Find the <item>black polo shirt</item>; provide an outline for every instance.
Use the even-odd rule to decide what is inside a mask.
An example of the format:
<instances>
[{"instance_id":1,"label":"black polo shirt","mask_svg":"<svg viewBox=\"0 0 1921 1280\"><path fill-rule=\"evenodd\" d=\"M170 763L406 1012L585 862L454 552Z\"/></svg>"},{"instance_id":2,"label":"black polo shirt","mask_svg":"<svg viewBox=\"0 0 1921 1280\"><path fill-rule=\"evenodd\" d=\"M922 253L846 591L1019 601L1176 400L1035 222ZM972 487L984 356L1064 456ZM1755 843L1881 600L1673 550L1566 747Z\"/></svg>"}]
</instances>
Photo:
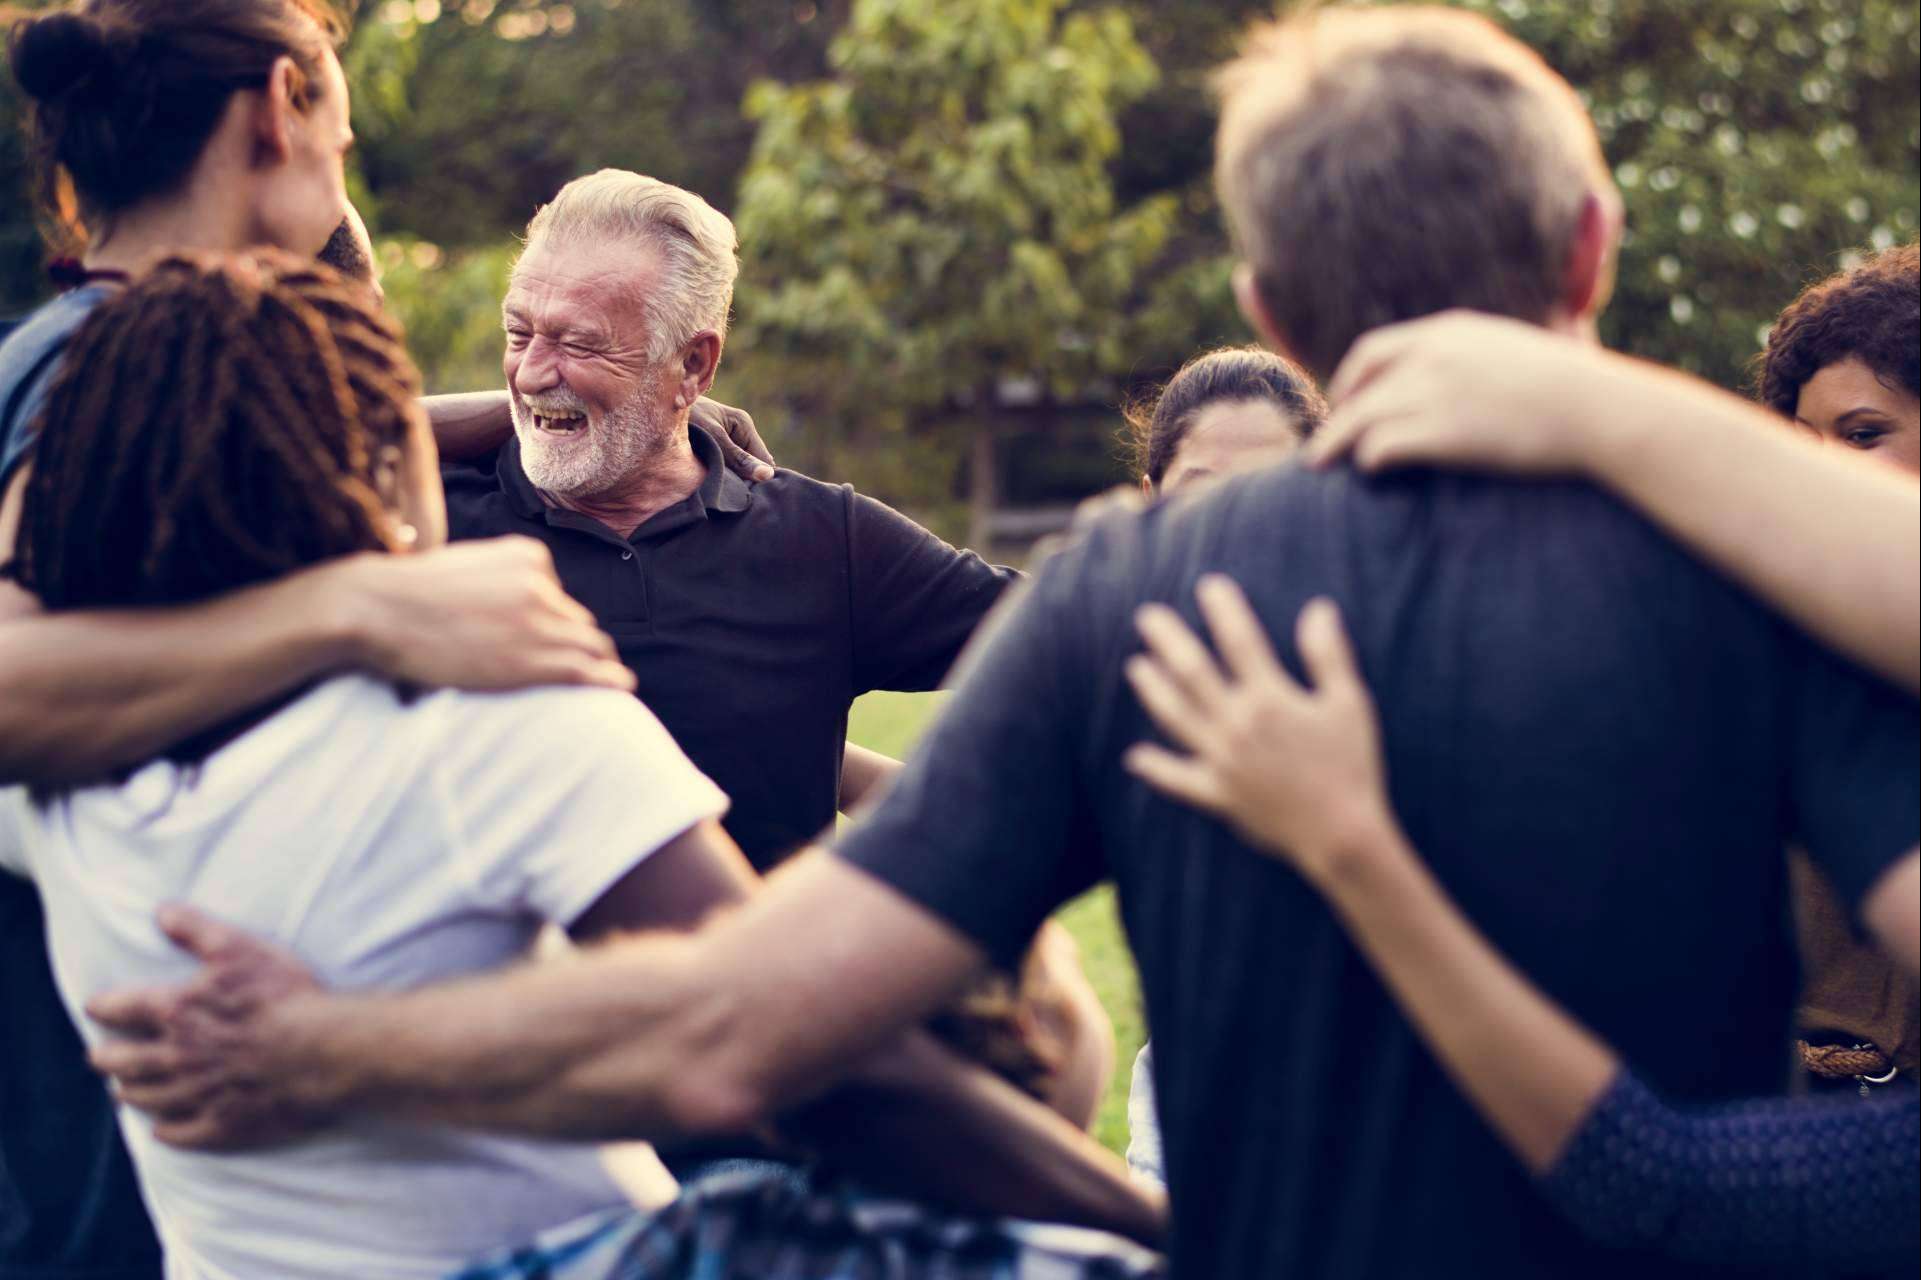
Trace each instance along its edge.
<instances>
[{"instance_id":1,"label":"black polo shirt","mask_svg":"<svg viewBox=\"0 0 1921 1280\"><path fill-rule=\"evenodd\" d=\"M445 471L450 528L456 540L522 533L548 545L565 588L592 611L638 679L637 692L691 757L734 801L725 826L760 868L827 829L835 817L848 711L853 698L872 690L920 691L937 687L977 624L1015 575L948 544L880 502L786 470L753 485L726 469L718 448L702 431L689 433L707 475L697 493L657 514L625 539L590 517L549 507L523 473L515 440L484 464L451 465Z\"/></svg>"}]
</instances>

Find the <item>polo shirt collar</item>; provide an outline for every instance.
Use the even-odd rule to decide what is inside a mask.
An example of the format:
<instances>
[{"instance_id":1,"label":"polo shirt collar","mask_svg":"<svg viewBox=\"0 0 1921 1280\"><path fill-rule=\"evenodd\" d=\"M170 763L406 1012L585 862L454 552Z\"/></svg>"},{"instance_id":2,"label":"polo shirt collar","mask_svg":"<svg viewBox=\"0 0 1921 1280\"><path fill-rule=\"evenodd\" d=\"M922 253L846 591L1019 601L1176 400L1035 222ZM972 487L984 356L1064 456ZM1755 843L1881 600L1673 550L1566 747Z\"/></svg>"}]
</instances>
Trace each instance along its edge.
<instances>
[{"instance_id":1,"label":"polo shirt collar","mask_svg":"<svg viewBox=\"0 0 1921 1280\"><path fill-rule=\"evenodd\" d=\"M693 452L705 469L705 476L695 495L707 514L738 514L748 509L753 499L753 488L729 468L719 446L707 432L689 424L688 431ZM519 515L529 519L539 519L552 510L526 475L521 463L521 450L517 436L510 436L500 451L496 468L501 489Z\"/></svg>"}]
</instances>

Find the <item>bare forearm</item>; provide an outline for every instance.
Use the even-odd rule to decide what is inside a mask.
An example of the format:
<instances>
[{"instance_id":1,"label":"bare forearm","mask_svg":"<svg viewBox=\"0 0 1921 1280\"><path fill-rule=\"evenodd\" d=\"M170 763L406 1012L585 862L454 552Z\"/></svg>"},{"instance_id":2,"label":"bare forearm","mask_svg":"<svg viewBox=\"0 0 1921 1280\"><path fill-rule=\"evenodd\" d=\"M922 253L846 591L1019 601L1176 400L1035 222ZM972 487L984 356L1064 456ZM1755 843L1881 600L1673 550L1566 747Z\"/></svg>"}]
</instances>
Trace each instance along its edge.
<instances>
[{"instance_id":1,"label":"bare forearm","mask_svg":"<svg viewBox=\"0 0 1921 1280\"><path fill-rule=\"evenodd\" d=\"M0 623L0 782L59 784L85 781L149 758L167 746L356 659L358 643L353 619L322 569L187 609L30 615Z\"/></svg>"},{"instance_id":2,"label":"bare forearm","mask_svg":"<svg viewBox=\"0 0 1921 1280\"><path fill-rule=\"evenodd\" d=\"M1470 1100L1532 1172L1549 1168L1613 1078L1620 1064L1611 1050L1559 1008L1496 951L1449 898L1396 828L1383 826L1365 835L1327 872L1321 887L1423 1038Z\"/></svg>"},{"instance_id":3,"label":"bare forearm","mask_svg":"<svg viewBox=\"0 0 1921 1280\"><path fill-rule=\"evenodd\" d=\"M484 456L499 448L511 434L512 422L507 393L502 391L424 396L422 404L427 413L442 458L449 461L461 461Z\"/></svg>"},{"instance_id":4,"label":"bare forearm","mask_svg":"<svg viewBox=\"0 0 1921 1280\"><path fill-rule=\"evenodd\" d=\"M875 1058L826 1097L782 1118L781 1130L874 1184L969 1213L1055 1221L1102 1229L1158 1246L1164 1229L1164 1200L1131 1181L1123 1164L1060 1115L978 1066L958 1057L924 1032L915 1032Z\"/></svg>"},{"instance_id":5,"label":"bare forearm","mask_svg":"<svg viewBox=\"0 0 1921 1280\"><path fill-rule=\"evenodd\" d=\"M288 1001L269 1013L261 1072L306 1111L324 1115L361 1111L432 1123L582 1140L639 1139L661 1141L747 1128L754 1118L744 1107L701 1106L718 1091L701 1092L717 1075L702 1069L700 1053L721 1020L707 1013L710 993L687 969L688 938L659 936L618 942L589 955L397 995L361 996L316 995Z\"/></svg>"},{"instance_id":6,"label":"bare forearm","mask_svg":"<svg viewBox=\"0 0 1921 1280\"><path fill-rule=\"evenodd\" d=\"M845 746L841 776L839 807L842 812L848 812L876 797L903 767L899 760L849 742Z\"/></svg>"},{"instance_id":7,"label":"bare forearm","mask_svg":"<svg viewBox=\"0 0 1921 1280\"><path fill-rule=\"evenodd\" d=\"M1613 379L1595 411L1605 410L1610 424L1594 433L1590 465L1596 477L1679 539L1830 646L1913 692L1921 689L1921 491L1912 481L1861 457L1812 442L1761 408L1680 374L1617 358L1634 376Z\"/></svg>"}]
</instances>

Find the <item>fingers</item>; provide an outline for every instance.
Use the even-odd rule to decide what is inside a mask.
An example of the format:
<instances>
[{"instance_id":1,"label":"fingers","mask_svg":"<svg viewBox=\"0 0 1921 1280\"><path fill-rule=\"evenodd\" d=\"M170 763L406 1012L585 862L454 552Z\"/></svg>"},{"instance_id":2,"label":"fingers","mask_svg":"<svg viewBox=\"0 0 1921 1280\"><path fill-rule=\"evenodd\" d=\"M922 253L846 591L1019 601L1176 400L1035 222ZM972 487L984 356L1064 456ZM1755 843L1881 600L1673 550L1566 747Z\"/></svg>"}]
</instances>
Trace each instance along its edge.
<instances>
[{"instance_id":1,"label":"fingers","mask_svg":"<svg viewBox=\"0 0 1921 1280\"><path fill-rule=\"evenodd\" d=\"M532 674L532 683L573 685L602 688L631 693L637 688L637 680L632 670L617 660L575 657L570 656L556 659Z\"/></svg>"},{"instance_id":2,"label":"fingers","mask_svg":"<svg viewBox=\"0 0 1921 1280\"><path fill-rule=\"evenodd\" d=\"M205 962L236 948L253 944L251 937L186 904L170 903L161 906L156 913L156 922L164 935L177 947Z\"/></svg>"},{"instance_id":3,"label":"fingers","mask_svg":"<svg viewBox=\"0 0 1921 1280\"><path fill-rule=\"evenodd\" d=\"M1365 333L1351 348L1325 389L1329 403L1339 405L1388 370L1407 349L1409 339L1404 325L1392 325Z\"/></svg>"},{"instance_id":4,"label":"fingers","mask_svg":"<svg viewBox=\"0 0 1921 1280\"><path fill-rule=\"evenodd\" d=\"M1277 659L1266 630L1237 583L1223 574L1207 574L1197 584L1196 598L1215 645L1227 667L1238 682L1277 682L1292 690L1296 687Z\"/></svg>"},{"instance_id":5,"label":"fingers","mask_svg":"<svg viewBox=\"0 0 1921 1280\"><path fill-rule=\"evenodd\" d=\"M1153 659L1145 656L1135 656L1125 663L1124 673L1151 720L1171 739L1190 750L1201 751L1207 737L1207 717Z\"/></svg>"},{"instance_id":6,"label":"fingers","mask_svg":"<svg viewBox=\"0 0 1921 1280\"><path fill-rule=\"evenodd\" d=\"M1350 641L1344 628L1338 607L1325 597L1312 600L1303 609L1297 621L1296 642L1314 689L1320 693L1357 688L1364 689Z\"/></svg>"},{"instance_id":7,"label":"fingers","mask_svg":"<svg viewBox=\"0 0 1921 1280\"><path fill-rule=\"evenodd\" d=\"M1347 454L1364 429L1364 421L1337 408L1302 446L1298 455L1305 466L1315 469L1324 469Z\"/></svg>"},{"instance_id":8,"label":"fingers","mask_svg":"<svg viewBox=\"0 0 1921 1280\"><path fill-rule=\"evenodd\" d=\"M85 1011L91 1019L111 1032L138 1040L153 1040L161 1035L176 999L176 991L169 988L149 987L98 994L86 1002ZM112 1042L102 1045L96 1052L101 1053L132 1046Z\"/></svg>"},{"instance_id":9,"label":"fingers","mask_svg":"<svg viewBox=\"0 0 1921 1280\"><path fill-rule=\"evenodd\" d=\"M1197 759L1179 756L1156 745L1144 743L1130 748L1123 756L1123 767L1158 792L1196 808L1212 813L1223 813L1228 808L1228 798L1219 779L1209 767Z\"/></svg>"},{"instance_id":10,"label":"fingers","mask_svg":"<svg viewBox=\"0 0 1921 1280\"><path fill-rule=\"evenodd\" d=\"M728 437L716 436L716 440L720 445L728 469L744 480L756 483L771 479L774 474L773 468L766 462Z\"/></svg>"},{"instance_id":11,"label":"fingers","mask_svg":"<svg viewBox=\"0 0 1921 1280\"><path fill-rule=\"evenodd\" d=\"M235 1140L215 1116L201 1114L184 1119L157 1119L153 1127L153 1137L165 1145L183 1149L209 1151L236 1149L246 1145Z\"/></svg>"},{"instance_id":12,"label":"fingers","mask_svg":"<svg viewBox=\"0 0 1921 1280\"><path fill-rule=\"evenodd\" d=\"M165 1073L141 1080L119 1075L113 1077L112 1093L118 1101L153 1116L179 1119L191 1116L207 1106L214 1095L214 1090L206 1079L179 1073Z\"/></svg>"},{"instance_id":13,"label":"fingers","mask_svg":"<svg viewBox=\"0 0 1921 1280\"><path fill-rule=\"evenodd\" d=\"M1136 628L1158 667L1200 714L1211 716L1226 700L1227 688L1221 672L1212 655L1177 613L1163 605L1149 604L1136 611Z\"/></svg>"},{"instance_id":14,"label":"fingers","mask_svg":"<svg viewBox=\"0 0 1921 1280\"><path fill-rule=\"evenodd\" d=\"M758 431L752 416L742 409L727 407L726 428L730 441L752 457L764 464L770 479L776 461Z\"/></svg>"}]
</instances>

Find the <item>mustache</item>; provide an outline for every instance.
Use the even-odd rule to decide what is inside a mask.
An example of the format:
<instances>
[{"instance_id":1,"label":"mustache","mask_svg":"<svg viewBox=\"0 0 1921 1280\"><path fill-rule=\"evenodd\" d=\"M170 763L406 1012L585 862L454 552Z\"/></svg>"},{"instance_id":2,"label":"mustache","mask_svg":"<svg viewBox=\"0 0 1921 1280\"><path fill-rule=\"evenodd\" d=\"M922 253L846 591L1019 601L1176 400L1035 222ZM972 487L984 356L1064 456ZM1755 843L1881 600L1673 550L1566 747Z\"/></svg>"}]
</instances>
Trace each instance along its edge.
<instances>
[{"instance_id":1,"label":"mustache","mask_svg":"<svg viewBox=\"0 0 1921 1280\"><path fill-rule=\"evenodd\" d=\"M533 396L524 396L517 392L513 393L513 400L529 412L545 416L558 413L585 415L588 409L583 401L571 392L555 391Z\"/></svg>"}]
</instances>

